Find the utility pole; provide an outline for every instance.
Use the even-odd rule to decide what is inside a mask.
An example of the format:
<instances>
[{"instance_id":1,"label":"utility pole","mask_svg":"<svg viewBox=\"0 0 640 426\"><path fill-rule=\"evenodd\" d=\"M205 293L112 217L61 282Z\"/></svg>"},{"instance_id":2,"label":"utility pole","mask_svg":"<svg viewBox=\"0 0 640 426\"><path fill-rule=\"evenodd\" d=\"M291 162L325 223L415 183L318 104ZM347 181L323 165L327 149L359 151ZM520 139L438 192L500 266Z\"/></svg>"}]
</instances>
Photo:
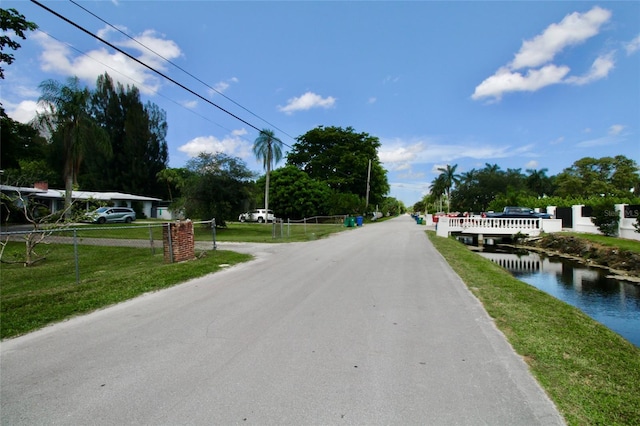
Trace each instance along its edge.
<instances>
[{"instance_id":1,"label":"utility pole","mask_svg":"<svg viewBox=\"0 0 640 426\"><path fill-rule=\"evenodd\" d=\"M367 182L366 191L366 208L368 208L369 199L370 183L371 162L371 159L369 159L368 166Z\"/></svg>"}]
</instances>

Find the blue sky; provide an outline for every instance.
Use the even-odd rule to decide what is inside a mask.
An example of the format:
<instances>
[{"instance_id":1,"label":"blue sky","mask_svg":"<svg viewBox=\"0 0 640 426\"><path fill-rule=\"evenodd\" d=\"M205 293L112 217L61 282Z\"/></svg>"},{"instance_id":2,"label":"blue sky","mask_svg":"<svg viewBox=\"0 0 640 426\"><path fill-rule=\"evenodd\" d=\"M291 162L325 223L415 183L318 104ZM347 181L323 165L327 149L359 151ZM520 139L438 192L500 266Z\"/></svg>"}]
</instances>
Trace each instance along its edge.
<instances>
[{"instance_id":1,"label":"blue sky","mask_svg":"<svg viewBox=\"0 0 640 426\"><path fill-rule=\"evenodd\" d=\"M440 167L456 164L460 173L491 163L505 169L548 169L547 175L555 175L581 158L624 155L640 163L640 2L547 2L448 2L228 1L117 1L41 1L47 6L256 127L272 129L287 146L295 144L295 138L320 125L348 127L378 137L383 145L379 153L391 185L390 195L411 206L426 194ZM200 151L221 152L242 158L252 170L263 172L250 150L258 131L129 59L32 2L3 0L1 8L14 8L39 25L41 31L30 33L0 82L0 99L11 118L26 122L35 114L39 83L50 78L62 81L75 74L90 88L105 70L113 79L138 86L144 97L167 112L170 167L181 167ZM136 43L102 21L107 22L141 43ZM163 56L163 60L140 44Z\"/></svg>"}]
</instances>

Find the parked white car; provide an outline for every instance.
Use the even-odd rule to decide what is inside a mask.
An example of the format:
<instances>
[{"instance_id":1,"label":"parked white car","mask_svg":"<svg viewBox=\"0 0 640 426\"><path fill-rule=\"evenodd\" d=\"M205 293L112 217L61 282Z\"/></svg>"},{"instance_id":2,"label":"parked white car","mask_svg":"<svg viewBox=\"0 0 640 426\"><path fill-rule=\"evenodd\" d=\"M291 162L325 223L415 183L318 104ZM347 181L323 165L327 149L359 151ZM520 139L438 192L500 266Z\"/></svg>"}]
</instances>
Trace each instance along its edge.
<instances>
[{"instance_id":1,"label":"parked white car","mask_svg":"<svg viewBox=\"0 0 640 426\"><path fill-rule=\"evenodd\" d=\"M256 222L260 223L269 222L273 222L275 217L272 210L256 209L239 215L239 222Z\"/></svg>"}]
</instances>

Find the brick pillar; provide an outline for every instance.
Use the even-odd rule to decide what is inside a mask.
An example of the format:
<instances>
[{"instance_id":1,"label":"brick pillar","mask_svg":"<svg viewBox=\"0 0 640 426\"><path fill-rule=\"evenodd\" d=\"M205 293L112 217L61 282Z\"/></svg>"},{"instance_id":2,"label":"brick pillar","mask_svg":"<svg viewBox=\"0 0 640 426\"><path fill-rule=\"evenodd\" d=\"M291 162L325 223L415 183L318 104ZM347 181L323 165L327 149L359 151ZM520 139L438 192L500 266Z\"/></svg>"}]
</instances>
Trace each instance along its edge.
<instances>
[{"instance_id":1,"label":"brick pillar","mask_svg":"<svg viewBox=\"0 0 640 426\"><path fill-rule=\"evenodd\" d=\"M165 263L178 262L195 259L195 248L193 228L193 224L190 220L167 223L163 228L163 236L164 258Z\"/></svg>"}]
</instances>

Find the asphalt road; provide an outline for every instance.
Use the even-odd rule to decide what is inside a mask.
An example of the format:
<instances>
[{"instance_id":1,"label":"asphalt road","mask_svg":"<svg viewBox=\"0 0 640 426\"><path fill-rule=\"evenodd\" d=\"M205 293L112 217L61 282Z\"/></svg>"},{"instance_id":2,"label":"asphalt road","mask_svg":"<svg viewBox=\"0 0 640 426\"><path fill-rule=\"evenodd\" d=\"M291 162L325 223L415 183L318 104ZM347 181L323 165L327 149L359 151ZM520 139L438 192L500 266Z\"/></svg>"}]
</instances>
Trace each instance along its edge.
<instances>
[{"instance_id":1,"label":"asphalt road","mask_svg":"<svg viewBox=\"0 0 640 426\"><path fill-rule=\"evenodd\" d=\"M563 425L560 415L475 298L430 244L422 228L406 215L384 223L356 228L315 242L258 246L256 260L163 291L157 292L2 343L0 365L1 425L63 425L230 425L235 424L324 425L342 424L357 425Z\"/></svg>"}]
</instances>

